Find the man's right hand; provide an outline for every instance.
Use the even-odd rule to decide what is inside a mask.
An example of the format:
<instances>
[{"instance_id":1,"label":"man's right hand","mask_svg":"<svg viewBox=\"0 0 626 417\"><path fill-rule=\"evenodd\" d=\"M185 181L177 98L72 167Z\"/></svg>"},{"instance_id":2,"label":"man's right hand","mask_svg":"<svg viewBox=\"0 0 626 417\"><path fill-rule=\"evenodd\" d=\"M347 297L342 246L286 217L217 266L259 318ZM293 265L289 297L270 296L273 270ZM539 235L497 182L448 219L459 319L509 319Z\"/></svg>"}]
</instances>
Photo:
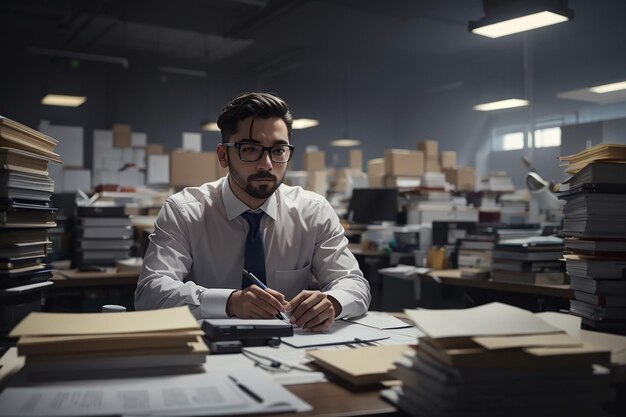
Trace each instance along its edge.
<instances>
[{"instance_id":1,"label":"man's right hand","mask_svg":"<svg viewBox=\"0 0 626 417\"><path fill-rule=\"evenodd\" d=\"M234 291L229 298L226 305L226 313L230 316L247 319L273 319L278 312L283 313L290 310L290 304L286 300L283 294L271 289L264 290L256 285L252 285L242 290Z\"/></svg>"}]
</instances>

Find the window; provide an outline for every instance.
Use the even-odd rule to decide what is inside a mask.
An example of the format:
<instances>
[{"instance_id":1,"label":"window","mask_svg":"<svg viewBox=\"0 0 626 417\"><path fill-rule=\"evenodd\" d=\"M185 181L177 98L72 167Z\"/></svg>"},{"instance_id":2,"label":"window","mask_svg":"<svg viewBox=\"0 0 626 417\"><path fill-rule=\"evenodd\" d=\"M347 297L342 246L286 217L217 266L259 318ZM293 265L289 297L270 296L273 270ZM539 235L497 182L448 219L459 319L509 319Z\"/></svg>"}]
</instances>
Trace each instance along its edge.
<instances>
[{"instance_id":1,"label":"window","mask_svg":"<svg viewBox=\"0 0 626 417\"><path fill-rule=\"evenodd\" d=\"M561 142L561 127L549 127L551 128L538 129L534 131L534 147L537 148L553 147L560 146Z\"/></svg>"},{"instance_id":2,"label":"window","mask_svg":"<svg viewBox=\"0 0 626 417\"><path fill-rule=\"evenodd\" d=\"M520 131L521 132L512 132L503 134L502 137L501 150L515 150L524 148L524 133Z\"/></svg>"}]
</instances>

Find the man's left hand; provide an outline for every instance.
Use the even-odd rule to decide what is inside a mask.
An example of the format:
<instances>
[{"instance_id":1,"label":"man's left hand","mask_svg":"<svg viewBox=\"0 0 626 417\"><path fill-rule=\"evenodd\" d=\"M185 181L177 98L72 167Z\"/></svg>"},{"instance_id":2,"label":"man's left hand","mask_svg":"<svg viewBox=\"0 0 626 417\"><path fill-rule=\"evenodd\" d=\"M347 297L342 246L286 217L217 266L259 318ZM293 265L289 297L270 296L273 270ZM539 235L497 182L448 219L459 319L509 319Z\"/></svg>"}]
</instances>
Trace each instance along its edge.
<instances>
[{"instance_id":1,"label":"man's left hand","mask_svg":"<svg viewBox=\"0 0 626 417\"><path fill-rule=\"evenodd\" d=\"M313 331L324 331L331 327L335 320L335 318L341 311L341 306L338 301L331 296L319 291L304 290L290 301L291 307L291 323L299 327Z\"/></svg>"}]
</instances>

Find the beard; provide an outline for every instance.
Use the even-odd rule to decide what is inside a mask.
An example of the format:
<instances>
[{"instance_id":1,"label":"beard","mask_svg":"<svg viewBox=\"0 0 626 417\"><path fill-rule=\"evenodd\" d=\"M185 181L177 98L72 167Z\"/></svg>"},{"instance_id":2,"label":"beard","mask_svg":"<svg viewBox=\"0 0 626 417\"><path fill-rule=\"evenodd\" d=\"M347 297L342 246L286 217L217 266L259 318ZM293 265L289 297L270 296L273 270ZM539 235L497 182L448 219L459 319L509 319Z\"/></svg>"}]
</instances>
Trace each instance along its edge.
<instances>
[{"instance_id":1,"label":"beard","mask_svg":"<svg viewBox=\"0 0 626 417\"><path fill-rule=\"evenodd\" d=\"M263 171L257 173L246 178L236 169L231 165L229 160L229 173L237 185L245 192L252 197L258 199L267 199L272 195L281 184L284 178L284 174L280 179L271 173ZM274 182L261 183L256 185L252 182L258 179L269 179Z\"/></svg>"}]
</instances>

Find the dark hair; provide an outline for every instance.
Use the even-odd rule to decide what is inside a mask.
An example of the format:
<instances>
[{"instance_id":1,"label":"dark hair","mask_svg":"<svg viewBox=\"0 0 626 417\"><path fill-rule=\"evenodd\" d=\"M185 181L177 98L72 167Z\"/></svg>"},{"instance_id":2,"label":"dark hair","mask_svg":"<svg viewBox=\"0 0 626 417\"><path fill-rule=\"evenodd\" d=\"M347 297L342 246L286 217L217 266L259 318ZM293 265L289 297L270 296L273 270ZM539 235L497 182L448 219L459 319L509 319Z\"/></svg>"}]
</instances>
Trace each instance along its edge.
<instances>
[{"instance_id":1,"label":"dark hair","mask_svg":"<svg viewBox=\"0 0 626 417\"><path fill-rule=\"evenodd\" d=\"M280 118L286 123L288 131L288 137L291 138L292 126L292 114L288 106L284 100L272 94L253 92L251 93L242 93L228 104L223 110L218 119L217 124L221 131L222 139L222 143L227 143L232 135L238 132L237 126L238 122L252 116L260 117L265 119L275 117Z\"/></svg>"}]
</instances>

